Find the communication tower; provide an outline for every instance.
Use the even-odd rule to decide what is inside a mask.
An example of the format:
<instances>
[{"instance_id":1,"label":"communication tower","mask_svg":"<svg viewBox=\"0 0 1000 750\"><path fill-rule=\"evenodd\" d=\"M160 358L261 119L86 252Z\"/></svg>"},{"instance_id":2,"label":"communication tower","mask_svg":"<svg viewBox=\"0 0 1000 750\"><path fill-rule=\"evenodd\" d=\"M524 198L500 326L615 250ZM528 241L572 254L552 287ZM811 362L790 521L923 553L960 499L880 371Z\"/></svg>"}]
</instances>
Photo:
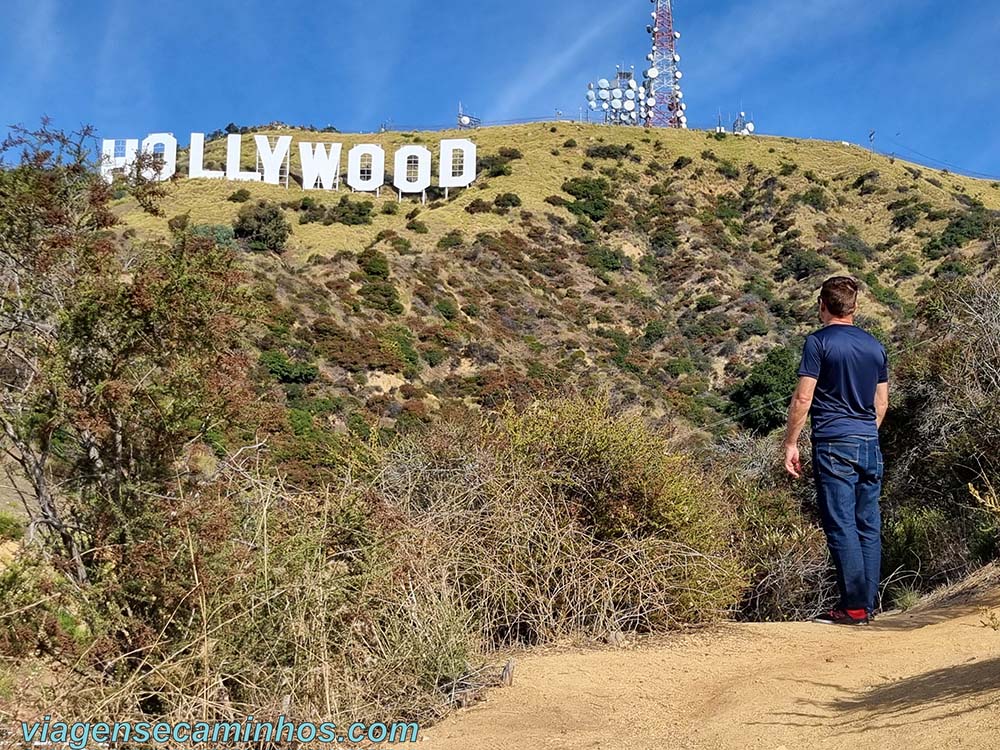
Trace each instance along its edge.
<instances>
[{"instance_id":1,"label":"communication tower","mask_svg":"<svg viewBox=\"0 0 1000 750\"><path fill-rule=\"evenodd\" d=\"M616 74L613 79L603 78L594 83L589 84L586 96L589 109L603 114L605 123L614 125L641 126L645 124L649 114L647 105L648 93L645 87L636 81L634 66L626 70L623 66L617 66Z\"/></svg>"},{"instance_id":2,"label":"communication tower","mask_svg":"<svg viewBox=\"0 0 1000 750\"><path fill-rule=\"evenodd\" d=\"M460 130L473 129L478 129L481 125L481 119L479 118L464 112L462 103L460 101L458 107L457 123Z\"/></svg>"},{"instance_id":3,"label":"communication tower","mask_svg":"<svg viewBox=\"0 0 1000 750\"><path fill-rule=\"evenodd\" d=\"M645 80L644 87L647 93L647 124L655 127L688 128L687 105L683 101L683 92L681 86L682 72L679 68L681 57L677 51L677 44L682 34L674 28L673 0L650 0L655 7L651 14L653 22L646 28L652 39L652 49L647 58L649 65L644 74Z\"/></svg>"}]
</instances>

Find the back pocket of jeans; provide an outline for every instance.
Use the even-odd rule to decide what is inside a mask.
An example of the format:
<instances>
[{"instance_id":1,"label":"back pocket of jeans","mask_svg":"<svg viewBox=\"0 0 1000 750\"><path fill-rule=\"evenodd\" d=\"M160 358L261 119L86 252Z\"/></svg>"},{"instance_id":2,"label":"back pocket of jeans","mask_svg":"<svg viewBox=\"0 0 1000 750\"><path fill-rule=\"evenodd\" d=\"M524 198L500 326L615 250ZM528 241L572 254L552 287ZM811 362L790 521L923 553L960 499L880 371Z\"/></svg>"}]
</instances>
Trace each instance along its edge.
<instances>
[{"instance_id":1,"label":"back pocket of jeans","mask_svg":"<svg viewBox=\"0 0 1000 750\"><path fill-rule=\"evenodd\" d=\"M839 476L849 477L855 474L859 456L860 446L856 443L852 444L848 443L838 444L834 443L822 445L821 451L831 472Z\"/></svg>"}]
</instances>

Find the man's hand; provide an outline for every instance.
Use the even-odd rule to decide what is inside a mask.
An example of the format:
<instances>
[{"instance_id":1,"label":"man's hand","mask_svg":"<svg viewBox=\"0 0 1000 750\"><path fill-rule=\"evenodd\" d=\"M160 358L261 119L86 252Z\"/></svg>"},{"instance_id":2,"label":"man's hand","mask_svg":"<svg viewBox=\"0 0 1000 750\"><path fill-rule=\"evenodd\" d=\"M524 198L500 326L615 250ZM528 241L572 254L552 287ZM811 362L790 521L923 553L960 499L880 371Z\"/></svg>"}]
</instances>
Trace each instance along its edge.
<instances>
[{"instance_id":1,"label":"man's hand","mask_svg":"<svg viewBox=\"0 0 1000 750\"><path fill-rule=\"evenodd\" d=\"M796 479L800 479L802 475L802 467L799 448L796 444L785 444L785 469L790 475Z\"/></svg>"}]
</instances>

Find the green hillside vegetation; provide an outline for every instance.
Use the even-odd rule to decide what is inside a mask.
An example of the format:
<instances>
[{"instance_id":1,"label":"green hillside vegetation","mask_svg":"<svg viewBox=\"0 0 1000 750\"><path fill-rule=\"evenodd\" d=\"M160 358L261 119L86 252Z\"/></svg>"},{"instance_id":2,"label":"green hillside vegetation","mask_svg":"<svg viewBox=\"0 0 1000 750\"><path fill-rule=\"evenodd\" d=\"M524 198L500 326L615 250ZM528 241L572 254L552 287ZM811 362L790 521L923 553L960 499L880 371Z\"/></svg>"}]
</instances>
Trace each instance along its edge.
<instances>
[{"instance_id":1,"label":"green hillside vegetation","mask_svg":"<svg viewBox=\"0 0 1000 750\"><path fill-rule=\"evenodd\" d=\"M780 476L775 436L793 385L801 338L816 326L815 294L825 276L848 271L864 281L863 324L893 353L894 397L885 435L887 459L885 601L961 576L998 555L1000 463L999 186L871 155L855 146L789 139L607 128L559 122L460 133L354 135L293 131L302 140L401 145L469 135L479 145L480 179L469 189L399 202L388 185L379 197L181 178L157 187L130 174L106 187L75 142L49 130L16 134L0 171L0 259L5 379L0 409L7 461L35 529L28 544L24 519L0 516L0 538L24 542L0 570L0 715L59 709L60 716L195 719L285 713L299 719L432 720L498 682L497 650L626 632L653 633L731 618L787 620L814 614L833 589L809 486ZM225 140L206 146L207 168L223 166ZM253 168L252 139L244 137L244 168Z\"/></svg>"}]
</instances>

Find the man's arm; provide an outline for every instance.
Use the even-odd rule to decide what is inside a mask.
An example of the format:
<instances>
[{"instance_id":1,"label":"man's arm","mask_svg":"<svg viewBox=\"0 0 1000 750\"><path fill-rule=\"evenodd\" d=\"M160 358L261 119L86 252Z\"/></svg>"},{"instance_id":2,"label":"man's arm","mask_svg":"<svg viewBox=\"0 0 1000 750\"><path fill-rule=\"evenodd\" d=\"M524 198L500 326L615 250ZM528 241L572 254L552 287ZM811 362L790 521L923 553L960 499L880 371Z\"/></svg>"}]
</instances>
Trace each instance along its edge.
<instances>
[{"instance_id":1,"label":"man's arm","mask_svg":"<svg viewBox=\"0 0 1000 750\"><path fill-rule=\"evenodd\" d=\"M790 405L784 442L785 454L785 470L795 478L801 478L801 462L798 444L799 438L808 418L818 380L815 377L801 376Z\"/></svg>"},{"instance_id":2,"label":"man's arm","mask_svg":"<svg viewBox=\"0 0 1000 750\"><path fill-rule=\"evenodd\" d=\"M878 384L875 399L875 405L878 427L881 428L888 410L889 402L889 384L887 382Z\"/></svg>"}]
</instances>

